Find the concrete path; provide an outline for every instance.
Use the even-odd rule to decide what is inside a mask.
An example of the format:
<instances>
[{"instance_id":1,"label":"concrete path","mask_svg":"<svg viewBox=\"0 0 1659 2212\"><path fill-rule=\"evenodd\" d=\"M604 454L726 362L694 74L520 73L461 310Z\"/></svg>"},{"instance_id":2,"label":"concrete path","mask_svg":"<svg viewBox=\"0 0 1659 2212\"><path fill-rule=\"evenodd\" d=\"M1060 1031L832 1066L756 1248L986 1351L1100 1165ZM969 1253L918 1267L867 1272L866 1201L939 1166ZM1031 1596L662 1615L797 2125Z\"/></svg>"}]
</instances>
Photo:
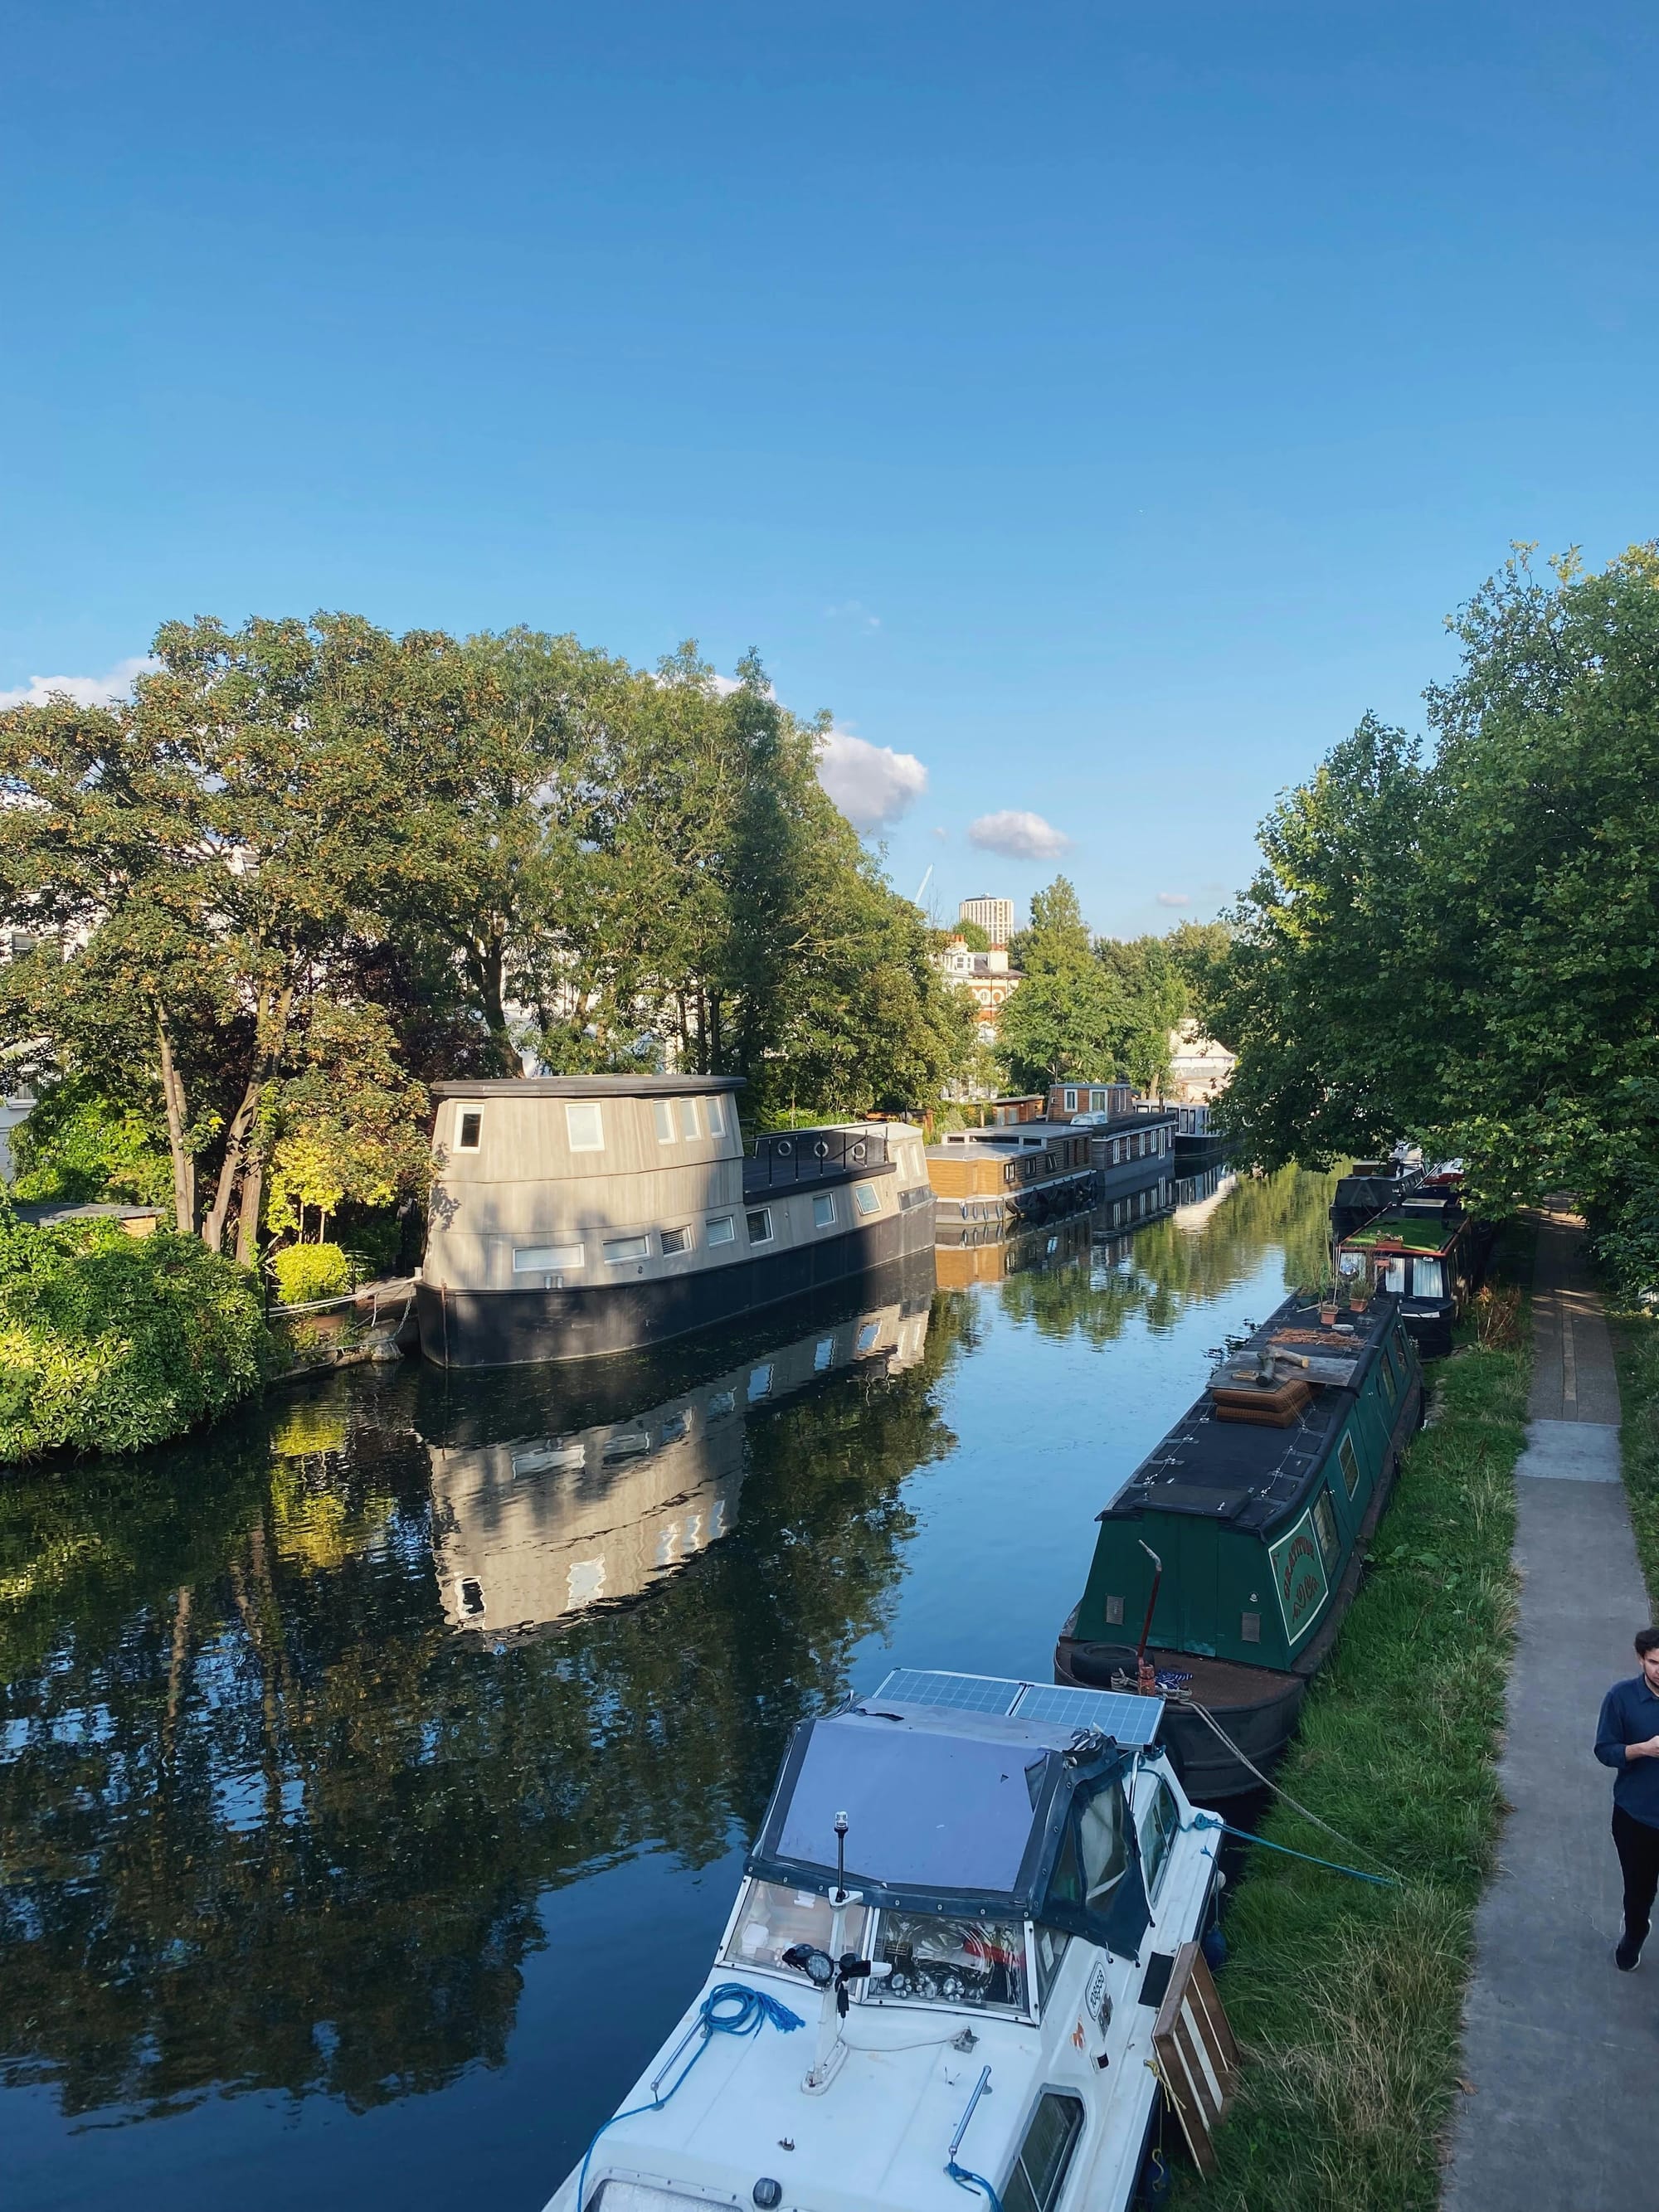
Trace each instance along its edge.
<instances>
[{"instance_id":1,"label":"concrete path","mask_svg":"<svg viewBox=\"0 0 1659 2212\"><path fill-rule=\"evenodd\" d=\"M1526 1449L1518 1465L1516 1563L1522 1580L1517 1641L1499 1777L1510 1811L1500 1841L1498 1870L1477 1913L1475 1969L1465 2011L1462 2075L1475 2094L1459 2098L1442 2202L1447 2212L1632 2212L1659 2203L1659 1950L1632 1975L1619 1975L1610 1956L1620 1927L1620 1885L1609 1832L1612 1777L1591 1755L1600 1700L1611 1682L1636 1672L1631 1638L1650 1617L1619 1471L1619 1398L1607 1328L1585 1263L1582 1223L1556 1213L1541 1225L1534 1274L1534 1365Z\"/></svg>"}]
</instances>

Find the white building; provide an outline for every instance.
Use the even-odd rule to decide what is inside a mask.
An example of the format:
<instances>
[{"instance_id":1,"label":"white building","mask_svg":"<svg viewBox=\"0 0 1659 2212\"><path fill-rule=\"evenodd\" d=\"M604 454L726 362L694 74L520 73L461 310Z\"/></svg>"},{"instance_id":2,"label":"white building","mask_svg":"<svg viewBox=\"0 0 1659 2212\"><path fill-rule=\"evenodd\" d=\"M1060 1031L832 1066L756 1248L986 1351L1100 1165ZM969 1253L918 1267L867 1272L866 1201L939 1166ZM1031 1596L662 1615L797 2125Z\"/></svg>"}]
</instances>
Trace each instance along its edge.
<instances>
[{"instance_id":1,"label":"white building","mask_svg":"<svg viewBox=\"0 0 1659 2212\"><path fill-rule=\"evenodd\" d=\"M1006 946L1014 927L1014 905L1012 900L986 896L975 896L960 902L958 921L973 923L984 930L993 948L1002 948Z\"/></svg>"},{"instance_id":2,"label":"white building","mask_svg":"<svg viewBox=\"0 0 1659 2212\"><path fill-rule=\"evenodd\" d=\"M1205 1034L1197 1022L1188 1018L1170 1032L1171 1073L1169 1096L1178 1103L1194 1103L1214 1098L1226 1088L1236 1064L1236 1056L1217 1041Z\"/></svg>"}]
</instances>

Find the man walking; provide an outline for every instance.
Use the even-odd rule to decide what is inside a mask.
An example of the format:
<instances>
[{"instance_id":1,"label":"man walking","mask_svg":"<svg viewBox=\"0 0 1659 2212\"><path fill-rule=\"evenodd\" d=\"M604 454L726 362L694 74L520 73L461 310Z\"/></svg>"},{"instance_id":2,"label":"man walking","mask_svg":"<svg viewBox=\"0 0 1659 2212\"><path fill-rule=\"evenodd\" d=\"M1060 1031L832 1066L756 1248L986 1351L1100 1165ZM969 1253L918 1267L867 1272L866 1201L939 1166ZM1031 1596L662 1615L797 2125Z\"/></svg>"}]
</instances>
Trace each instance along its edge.
<instances>
[{"instance_id":1,"label":"man walking","mask_svg":"<svg viewBox=\"0 0 1659 2212\"><path fill-rule=\"evenodd\" d=\"M1650 1929L1650 1915L1659 1882L1659 1628L1647 1628L1637 1635L1634 1646L1641 1668L1637 1676L1613 1685L1603 1700L1595 1748L1597 1759L1615 1771L1612 1832L1624 1879L1624 1929L1613 1957L1619 1971L1630 1972L1638 1965Z\"/></svg>"}]
</instances>

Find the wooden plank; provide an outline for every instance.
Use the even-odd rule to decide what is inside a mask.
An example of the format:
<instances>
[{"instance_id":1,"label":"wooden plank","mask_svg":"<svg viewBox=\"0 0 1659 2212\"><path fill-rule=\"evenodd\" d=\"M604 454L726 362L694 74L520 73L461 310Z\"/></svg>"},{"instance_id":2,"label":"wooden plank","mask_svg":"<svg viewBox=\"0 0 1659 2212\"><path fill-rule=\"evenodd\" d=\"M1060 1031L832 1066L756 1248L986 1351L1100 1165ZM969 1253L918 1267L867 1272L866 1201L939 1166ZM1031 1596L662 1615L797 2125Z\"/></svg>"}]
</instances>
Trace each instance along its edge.
<instances>
[{"instance_id":1,"label":"wooden plank","mask_svg":"<svg viewBox=\"0 0 1659 2212\"><path fill-rule=\"evenodd\" d=\"M1198 1942L1182 1944L1153 2027L1152 2043L1159 2075L1196 2165L1206 2179L1215 2173L1217 2163L1211 2136L1225 2113L1237 2087L1238 2051Z\"/></svg>"}]
</instances>

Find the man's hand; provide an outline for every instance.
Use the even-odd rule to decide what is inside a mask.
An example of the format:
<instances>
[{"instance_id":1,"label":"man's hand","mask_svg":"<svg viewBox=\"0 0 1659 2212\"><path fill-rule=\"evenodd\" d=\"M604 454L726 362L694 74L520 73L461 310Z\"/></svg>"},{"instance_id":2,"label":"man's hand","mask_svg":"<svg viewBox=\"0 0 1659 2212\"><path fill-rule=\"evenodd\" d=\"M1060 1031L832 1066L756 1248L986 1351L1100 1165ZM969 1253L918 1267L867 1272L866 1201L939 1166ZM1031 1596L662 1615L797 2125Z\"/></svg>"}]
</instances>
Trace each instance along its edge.
<instances>
[{"instance_id":1,"label":"man's hand","mask_svg":"<svg viewBox=\"0 0 1659 2212\"><path fill-rule=\"evenodd\" d=\"M1627 1761L1638 1758L1659 1758L1659 1735L1641 1742L1628 1744L1626 1747L1626 1757Z\"/></svg>"}]
</instances>

